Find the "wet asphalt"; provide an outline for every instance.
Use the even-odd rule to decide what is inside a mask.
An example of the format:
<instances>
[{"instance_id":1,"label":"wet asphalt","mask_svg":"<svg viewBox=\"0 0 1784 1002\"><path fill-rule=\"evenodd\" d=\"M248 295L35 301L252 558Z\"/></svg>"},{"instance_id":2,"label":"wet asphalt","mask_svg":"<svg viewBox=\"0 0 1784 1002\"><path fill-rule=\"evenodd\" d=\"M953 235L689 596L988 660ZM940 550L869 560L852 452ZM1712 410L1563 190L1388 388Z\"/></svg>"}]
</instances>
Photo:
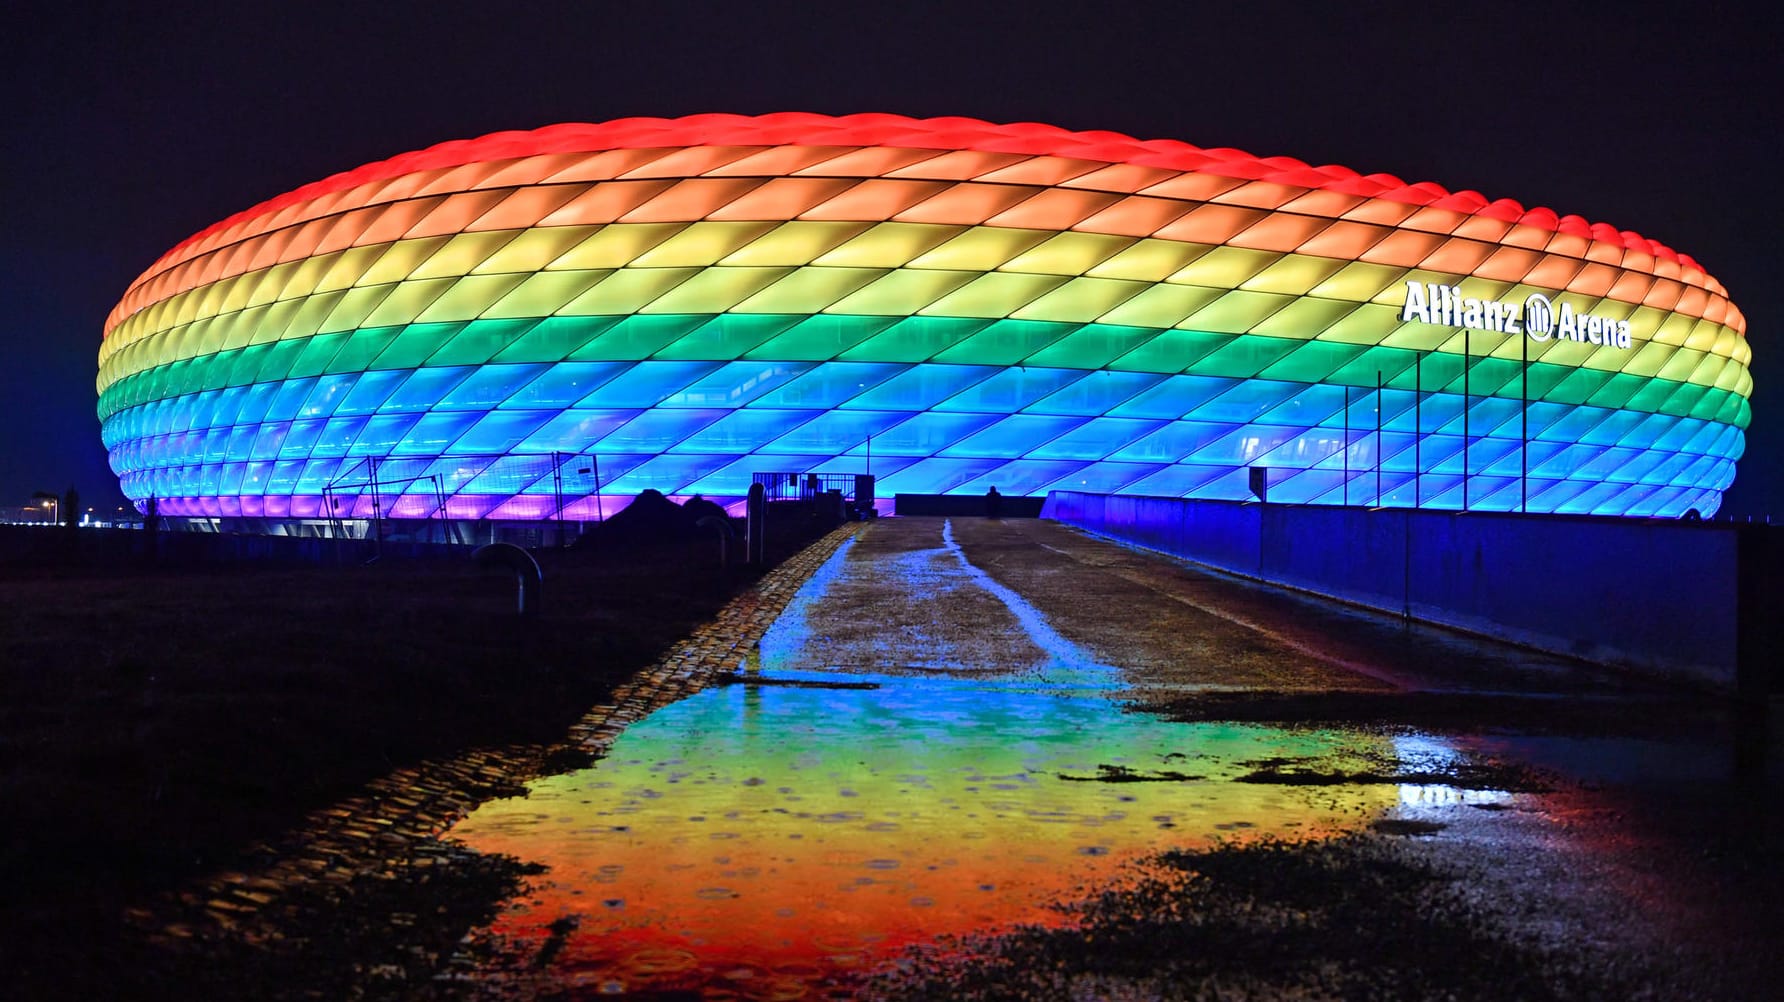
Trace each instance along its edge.
<instances>
[{"instance_id":1,"label":"wet asphalt","mask_svg":"<svg viewBox=\"0 0 1784 1002\"><path fill-rule=\"evenodd\" d=\"M892 518L869 525L815 571L760 642L714 685L629 727L593 767L531 783L527 795L485 804L447 834L453 841L544 868L478 939L483 968L460 986L488 997L606 996L1008 998L1764 998L1781 897L1776 770L1736 769L1734 714L1725 700L1626 673L1396 620L1214 574L1038 519Z\"/></svg>"}]
</instances>

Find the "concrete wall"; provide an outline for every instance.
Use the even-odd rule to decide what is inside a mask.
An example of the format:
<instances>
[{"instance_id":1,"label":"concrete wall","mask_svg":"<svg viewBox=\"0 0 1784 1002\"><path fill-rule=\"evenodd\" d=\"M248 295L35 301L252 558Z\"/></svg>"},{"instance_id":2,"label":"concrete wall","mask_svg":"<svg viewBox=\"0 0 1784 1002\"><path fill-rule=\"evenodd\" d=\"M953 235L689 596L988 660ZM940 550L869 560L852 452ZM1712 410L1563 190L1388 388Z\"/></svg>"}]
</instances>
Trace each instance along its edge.
<instances>
[{"instance_id":1,"label":"concrete wall","mask_svg":"<svg viewBox=\"0 0 1784 1002\"><path fill-rule=\"evenodd\" d=\"M1517 642L1540 649L1734 689L1738 662L1740 535L1732 525L1634 519L1300 506L1053 492L1042 514L1107 536L1224 570L1394 614Z\"/></svg>"}]
</instances>

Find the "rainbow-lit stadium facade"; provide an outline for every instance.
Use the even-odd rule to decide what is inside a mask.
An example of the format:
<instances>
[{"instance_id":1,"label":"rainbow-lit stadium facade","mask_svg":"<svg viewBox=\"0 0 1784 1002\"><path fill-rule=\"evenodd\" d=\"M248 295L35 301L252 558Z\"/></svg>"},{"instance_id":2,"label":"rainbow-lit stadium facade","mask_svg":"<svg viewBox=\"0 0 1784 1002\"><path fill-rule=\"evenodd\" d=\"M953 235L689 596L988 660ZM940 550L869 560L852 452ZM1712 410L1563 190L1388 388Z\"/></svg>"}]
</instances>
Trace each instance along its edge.
<instances>
[{"instance_id":1,"label":"rainbow-lit stadium facade","mask_svg":"<svg viewBox=\"0 0 1784 1002\"><path fill-rule=\"evenodd\" d=\"M881 494L1086 491L1209 498L1248 498L1259 466L1271 501L1661 516L1714 512L1742 454L1751 385L1743 316L1693 260L1632 232L1423 183L1168 141L962 119L774 114L564 125L444 144L324 179L226 219L176 246L136 280L107 320L97 383L104 438L126 494L166 515L281 520L371 516L492 520L596 517L595 470L607 513L643 489L734 500L758 472L875 473Z\"/></svg>"}]
</instances>

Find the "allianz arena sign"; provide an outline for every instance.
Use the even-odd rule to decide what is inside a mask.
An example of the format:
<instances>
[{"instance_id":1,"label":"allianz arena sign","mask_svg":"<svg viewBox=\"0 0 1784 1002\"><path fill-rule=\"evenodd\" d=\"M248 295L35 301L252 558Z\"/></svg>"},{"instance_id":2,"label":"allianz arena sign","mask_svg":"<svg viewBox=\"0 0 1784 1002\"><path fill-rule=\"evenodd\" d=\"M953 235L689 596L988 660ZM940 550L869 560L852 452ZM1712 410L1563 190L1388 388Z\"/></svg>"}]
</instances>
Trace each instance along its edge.
<instances>
[{"instance_id":1,"label":"allianz arena sign","mask_svg":"<svg viewBox=\"0 0 1784 1002\"><path fill-rule=\"evenodd\" d=\"M1521 303L1464 296L1458 287L1408 280L1405 301L1400 318L1404 322L1414 322L1526 336L1537 343L1555 338L1625 349L1633 345L1630 321L1577 312L1565 300L1557 306L1546 294L1531 294Z\"/></svg>"}]
</instances>

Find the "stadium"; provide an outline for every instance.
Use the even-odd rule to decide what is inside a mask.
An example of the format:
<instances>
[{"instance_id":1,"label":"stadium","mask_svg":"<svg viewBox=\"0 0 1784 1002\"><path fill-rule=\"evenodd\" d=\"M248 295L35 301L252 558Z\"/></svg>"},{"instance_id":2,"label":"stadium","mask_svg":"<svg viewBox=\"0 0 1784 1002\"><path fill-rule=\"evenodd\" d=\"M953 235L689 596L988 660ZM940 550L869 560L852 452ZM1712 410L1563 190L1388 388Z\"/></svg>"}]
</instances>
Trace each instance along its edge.
<instances>
[{"instance_id":1,"label":"stadium","mask_svg":"<svg viewBox=\"0 0 1784 1002\"><path fill-rule=\"evenodd\" d=\"M338 533L372 517L497 523L603 518L644 489L734 503L756 478L874 476L878 495L1090 492L1311 504L1671 517L1715 512L1743 450L1751 387L1744 319L1720 285L1689 257L1628 230L1428 183L1178 142L955 118L782 113L560 125L443 144L328 177L225 219L176 245L131 285L106 321L97 381L103 438L126 496L191 525L283 533Z\"/></svg>"}]
</instances>

